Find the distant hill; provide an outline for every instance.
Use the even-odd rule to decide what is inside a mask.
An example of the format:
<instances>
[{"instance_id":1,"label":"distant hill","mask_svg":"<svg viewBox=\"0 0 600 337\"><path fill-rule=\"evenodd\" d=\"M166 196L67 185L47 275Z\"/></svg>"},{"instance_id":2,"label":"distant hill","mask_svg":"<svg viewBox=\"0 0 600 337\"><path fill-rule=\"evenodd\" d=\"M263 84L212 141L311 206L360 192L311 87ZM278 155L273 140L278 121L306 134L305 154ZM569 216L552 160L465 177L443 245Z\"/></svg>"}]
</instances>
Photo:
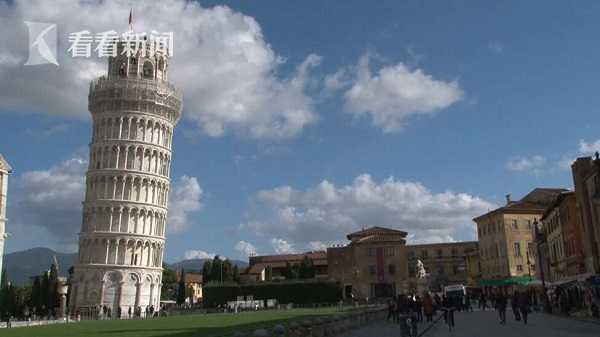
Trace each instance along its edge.
<instances>
[{"instance_id":1,"label":"distant hill","mask_svg":"<svg viewBox=\"0 0 600 337\"><path fill-rule=\"evenodd\" d=\"M175 270L185 269L187 271L201 271L205 261L212 261L212 259L187 259L181 261L169 264L168 265L169 268ZM236 265L240 268L244 268L248 266L247 262L239 260L230 260L232 264Z\"/></svg>"},{"instance_id":2,"label":"distant hill","mask_svg":"<svg viewBox=\"0 0 600 337\"><path fill-rule=\"evenodd\" d=\"M38 275L50 268L55 254L59 265L60 276L68 276L68 269L76 262L77 253L62 253L46 248L33 248L27 250L10 253L4 255L3 267L6 271L9 280L16 284L22 285L30 283L30 277ZM187 259L175 263L167 264L170 269L178 270L183 268L187 271L201 271L203 264L208 259ZM231 260L231 262L241 268L247 266L248 262L237 260Z\"/></svg>"},{"instance_id":3,"label":"distant hill","mask_svg":"<svg viewBox=\"0 0 600 337\"><path fill-rule=\"evenodd\" d=\"M23 251L15 252L4 255L3 267L6 271L9 280L17 284L22 285L30 282L30 277L42 274L43 271L49 270L53 260L53 256L56 255L59 266L59 270L60 276L67 276L68 270L74 263L78 253L59 253L47 248L33 248Z\"/></svg>"}]
</instances>

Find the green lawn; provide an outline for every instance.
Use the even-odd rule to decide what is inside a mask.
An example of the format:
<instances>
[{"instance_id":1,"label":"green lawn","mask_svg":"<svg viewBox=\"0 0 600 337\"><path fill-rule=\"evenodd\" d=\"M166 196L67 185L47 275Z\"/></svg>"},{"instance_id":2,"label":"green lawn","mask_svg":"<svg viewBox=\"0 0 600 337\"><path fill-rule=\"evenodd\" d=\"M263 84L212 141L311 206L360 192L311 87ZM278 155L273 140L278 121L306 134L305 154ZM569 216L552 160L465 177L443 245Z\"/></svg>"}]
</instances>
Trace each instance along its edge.
<instances>
[{"instance_id":1,"label":"green lawn","mask_svg":"<svg viewBox=\"0 0 600 337\"><path fill-rule=\"evenodd\" d=\"M5 337L110 337L114 336L133 337L167 336L172 337L200 337L219 336L241 330L250 330L262 327L269 327L275 324L307 319L339 312L339 308L331 307L332 308L309 309L297 309L281 311L248 312L236 314L216 314L177 316L144 320L87 321L77 323L35 327L28 327L8 329L0 329L0 336Z\"/></svg>"}]
</instances>

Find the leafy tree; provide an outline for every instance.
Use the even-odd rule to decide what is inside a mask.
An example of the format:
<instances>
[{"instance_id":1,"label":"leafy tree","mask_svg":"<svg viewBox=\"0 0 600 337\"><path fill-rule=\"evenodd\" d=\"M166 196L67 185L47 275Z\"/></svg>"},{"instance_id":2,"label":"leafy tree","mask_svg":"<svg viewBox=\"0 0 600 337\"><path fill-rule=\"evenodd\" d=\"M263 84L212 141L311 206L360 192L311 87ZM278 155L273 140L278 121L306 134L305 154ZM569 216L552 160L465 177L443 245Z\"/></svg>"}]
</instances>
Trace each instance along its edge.
<instances>
[{"instance_id":1,"label":"leafy tree","mask_svg":"<svg viewBox=\"0 0 600 337\"><path fill-rule=\"evenodd\" d=\"M304 256L304 257L299 266L298 270L300 279L307 279L314 278L316 273L315 267L313 264L312 260L307 257L309 256Z\"/></svg>"},{"instance_id":2,"label":"leafy tree","mask_svg":"<svg viewBox=\"0 0 600 337\"><path fill-rule=\"evenodd\" d=\"M222 282L222 261L218 255L216 255L213 260L212 263L210 277L210 281Z\"/></svg>"},{"instance_id":3,"label":"leafy tree","mask_svg":"<svg viewBox=\"0 0 600 337\"><path fill-rule=\"evenodd\" d=\"M270 265L265 268L265 280L268 281L272 281L272 267ZM286 267L287 268L287 264ZM287 269L285 270L287 271ZM286 277L287 279L287 276Z\"/></svg>"},{"instance_id":4,"label":"leafy tree","mask_svg":"<svg viewBox=\"0 0 600 337\"><path fill-rule=\"evenodd\" d=\"M185 303L186 296L185 277L185 273L184 269L182 269L180 274L176 303L180 305L184 303Z\"/></svg>"},{"instance_id":5,"label":"leafy tree","mask_svg":"<svg viewBox=\"0 0 600 337\"><path fill-rule=\"evenodd\" d=\"M294 278L293 275L294 274L293 271L292 265L288 262L287 261L285 266L284 273L284 278L285 276L286 280L290 280Z\"/></svg>"},{"instance_id":6,"label":"leafy tree","mask_svg":"<svg viewBox=\"0 0 600 337\"><path fill-rule=\"evenodd\" d=\"M206 260L203 265L202 271L203 283L204 284L205 284L212 280L211 277L212 267L212 263L210 260Z\"/></svg>"},{"instance_id":7,"label":"leafy tree","mask_svg":"<svg viewBox=\"0 0 600 337\"><path fill-rule=\"evenodd\" d=\"M240 276L239 267L237 265L233 265L233 281L237 283L241 282L240 281Z\"/></svg>"},{"instance_id":8,"label":"leafy tree","mask_svg":"<svg viewBox=\"0 0 600 337\"><path fill-rule=\"evenodd\" d=\"M161 300L176 300L177 290L177 277L176 272L168 268L164 264L163 269L162 285L161 292Z\"/></svg>"},{"instance_id":9,"label":"leafy tree","mask_svg":"<svg viewBox=\"0 0 600 337\"><path fill-rule=\"evenodd\" d=\"M233 280L233 267L229 259L225 259L222 263L222 278L223 282L232 282Z\"/></svg>"}]
</instances>

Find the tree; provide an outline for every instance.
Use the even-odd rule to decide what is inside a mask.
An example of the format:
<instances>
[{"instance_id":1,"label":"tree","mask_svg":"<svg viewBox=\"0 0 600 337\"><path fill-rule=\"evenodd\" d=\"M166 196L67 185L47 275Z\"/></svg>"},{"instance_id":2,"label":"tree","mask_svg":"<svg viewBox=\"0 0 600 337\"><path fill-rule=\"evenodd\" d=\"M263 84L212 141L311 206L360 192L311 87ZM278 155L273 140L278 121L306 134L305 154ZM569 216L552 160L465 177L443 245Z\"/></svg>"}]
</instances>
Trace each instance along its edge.
<instances>
[{"instance_id":1,"label":"tree","mask_svg":"<svg viewBox=\"0 0 600 337\"><path fill-rule=\"evenodd\" d=\"M293 272L292 265L288 262L286 262L284 273L286 280L290 280L294 278L293 275L294 274Z\"/></svg>"},{"instance_id":2,"label":"tree","mask_svg":"<svg viewBox=\"0 0 600 337\"><path fill-rule=\"evenodd\" d=\"M53 311L55 307L57 307L59 303L58 287L58 266L54 263L51 264L50 270L48 274L48 291L45 297L45 304L49 311Z\"/></svg>"},{"instance_id":3,"label":"tree","mask_svg":"<svg viewBox=\"0 0 600 337\"><path fill-rule=\"evenodd\" d=\"M222 281L225 282L232 282L233 280L233 267L229 259L225 259L222 263Z\"/></svg>"},{"instance_id":4,"label":"tree","mask_svg":"<svg viewBox=\"0 0 600 337\"><path fill-rule=\"evenodd\" d=\"M234 263L233 268L233 282L239 283L240 281L240 275L239 268L236 263L235 265Z\"/></svg>"},{"instance_id":5,"label":"tree","mask_svg":"<svg viewBox=\"0 0 600 337\"><path fill-rule=\"evenodd\" d=\"M161 300L176 300L177 275L174 271L168 268L164 264L163 269L162 285L161 292Z\"/></svg>"},{"instance_id":6,"label":"tree","mask_svg":"<svg viewBox=\"0 0 600 337\"><path fill-rule=\"evenodd\" d=\"M304 257L299 266L299 278L302 279L310 279L315 277L316 271L314 266L312 260L307 257L309 256L304 256Z\"/></svg>"},{"instance_id":7,"label":"tree","mask_svg":"<svg viewBox=\"0 0 600 337\"><path fill-rule=\"evenodd\" d=\"M265 281L272 281L272 268L269 264L265 269ZM286 266L286 273L287 271L287 264ZM287 279L287 276L286 277Z\"/></svg>"},{"instance_id":8,"label":"tree","mask_svg":"<svg viewBox=\"0 0 600 337\"><path fill-rule=\"evenodd\" d=\"M202 270L203 284L205 284L212 280L211 278L212 264L210 260L206 260L203 265Z\"/></svg>"},{"instance_id":9,"label":"tree","mask_svg":"<svg viewBox=\"0 0 600 337\"><path fill-rule=\"evenodd\" d=\"M214 281L221 282L222 280L222 261L218 255L216 255L213 260L212 263L210 277L210 281Z\"/></svg>"},{"instance_id":10,"label":"tree","mask_svg":"<svg viewBox=\"0 0 600 337\"><path fill-rule=\"evenodd\" d=\"M180 275L176 301L178 305L184 304L185 302L186 296L185 277L185 273L184 269L182 269Z\"/></svg>"}]
</instances>

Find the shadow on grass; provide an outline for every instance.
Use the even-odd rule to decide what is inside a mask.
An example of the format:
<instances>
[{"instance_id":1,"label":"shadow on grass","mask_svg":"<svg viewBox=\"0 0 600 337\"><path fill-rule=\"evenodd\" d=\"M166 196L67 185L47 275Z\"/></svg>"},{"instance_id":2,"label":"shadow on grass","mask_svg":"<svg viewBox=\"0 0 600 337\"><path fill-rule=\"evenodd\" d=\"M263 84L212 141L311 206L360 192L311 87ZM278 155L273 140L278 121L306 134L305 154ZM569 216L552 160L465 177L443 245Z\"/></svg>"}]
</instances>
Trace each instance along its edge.
<instances>
[{"instance_id":1,"label":"shadow on grass","mask_svg":"<svg viewBox=\"0 0 600 337\"><path fill-rule=\"evenodd\" d=\"M270 328L277 324L288 324L295 321L295 322L326 316L332 314L308 314L289 318L260 320L262 321L236 324L220 327L199 327L179 328L175 327L171 328L154 328L150 327L146 329L128 329L100 331L97 333L110 336L119 336L123 335L130 336L177 337L204 337L225 336L230 335L236 332L249 332L261 328ZM230 314L232 319L236 318L236 314ZM156 332L163 332L157 334Z\"/></svg>"}]
</instances>

